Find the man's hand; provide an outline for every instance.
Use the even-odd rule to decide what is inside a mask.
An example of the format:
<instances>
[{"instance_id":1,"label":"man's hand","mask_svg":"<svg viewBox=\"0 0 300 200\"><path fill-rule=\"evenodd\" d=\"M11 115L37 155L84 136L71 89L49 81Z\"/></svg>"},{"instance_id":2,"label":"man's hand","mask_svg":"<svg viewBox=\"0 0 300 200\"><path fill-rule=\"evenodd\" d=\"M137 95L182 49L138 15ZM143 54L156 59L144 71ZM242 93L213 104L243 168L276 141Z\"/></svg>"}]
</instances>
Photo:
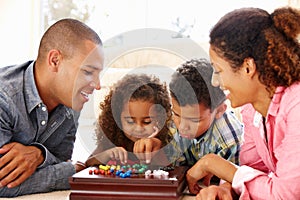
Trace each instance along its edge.
<instances>
[{"instance_id":1,"label":"man's hand","mask_svg":"<svg viewBox=\"0 0 300 200\"><path fill-rule=\"evenodd\" d=\"M5 145L0 149L0 154L4 155L0 159L0 187L7 186L8 188L12 188L17 186L23 182L36 171L37 167L44 161L44 158L41 150L34 146L25 146L17 142L13 142Z\"/></svg>"},{"instance_id":2,"label":"man's hand","mask_svg":"<svg viewBox=\"0 0 300 200\"><path fill-rule=\"evenodd\" d=\"M155 154L161 147L162 143L159 139L155 138L142 138L134 143L133 153L143 162L145 161L147 164L150 163L152 158Z\"/></svg>"}]
</instances>

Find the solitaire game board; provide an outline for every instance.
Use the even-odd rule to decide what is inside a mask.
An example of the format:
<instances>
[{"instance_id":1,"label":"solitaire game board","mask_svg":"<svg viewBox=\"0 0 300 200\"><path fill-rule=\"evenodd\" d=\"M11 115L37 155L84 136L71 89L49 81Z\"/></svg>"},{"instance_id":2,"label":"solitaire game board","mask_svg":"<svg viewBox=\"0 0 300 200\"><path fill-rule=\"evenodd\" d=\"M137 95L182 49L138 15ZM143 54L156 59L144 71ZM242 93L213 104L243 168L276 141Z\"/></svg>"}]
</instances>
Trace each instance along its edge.
<instances>
[{"instance_id":1,"label":"solitaire game board","mask_svg":"<svg viewBox=\"0 0 300 200\"><path fill-rule=\"evenodd\" d=\"M94 167L90 167L70 177L69 182L71 187L70 200L111 199L116 199L121 200L125 199L158 200L166 199L171 200L176 200L181 199L182 193L186 187L185 175L187 168L183 167L167 168L168 175L153 175L157 168L152 167L145 173L133 173L127 177L125 177L116 173L99 173L99 168ZM150 170L150 175L148 174Z\"/></svg>"}]
</instances>

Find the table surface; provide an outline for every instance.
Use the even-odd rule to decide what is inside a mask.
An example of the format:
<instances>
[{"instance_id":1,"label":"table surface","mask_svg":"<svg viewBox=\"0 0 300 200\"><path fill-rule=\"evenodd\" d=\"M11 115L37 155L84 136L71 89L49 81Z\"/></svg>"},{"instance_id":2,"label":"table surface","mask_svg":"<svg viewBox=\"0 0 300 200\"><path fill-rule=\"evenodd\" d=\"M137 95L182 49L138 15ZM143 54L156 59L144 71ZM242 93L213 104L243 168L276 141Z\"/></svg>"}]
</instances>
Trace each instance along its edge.
<instances>
[{"instance_id":1,"label":"table surface","mask_svg":"<svg viewBox=\"0 0 300 200\"><path fill-rule=\"evenodd\" d=\"M14 199L21 200L69 200L69 196L71 192L71 190L65 190L63 191L57 191L53 192L36 194L28 195L21 196L13 198ZM194 200L195 198L195 196L188 194L184 194L183 198L180 200ZM2 200L11 200L12 198L0 198Z\"/></svg>"}]
</instances>

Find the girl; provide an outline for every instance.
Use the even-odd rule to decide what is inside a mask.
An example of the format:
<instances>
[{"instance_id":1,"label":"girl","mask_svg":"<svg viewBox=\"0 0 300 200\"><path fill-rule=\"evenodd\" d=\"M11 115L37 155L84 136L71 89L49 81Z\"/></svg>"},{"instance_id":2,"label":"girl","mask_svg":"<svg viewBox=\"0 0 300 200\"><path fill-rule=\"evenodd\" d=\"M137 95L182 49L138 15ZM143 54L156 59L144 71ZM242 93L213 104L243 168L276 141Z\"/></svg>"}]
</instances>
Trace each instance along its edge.
<instances>
[{"instance_id":1,"label":"girl","mask_svg":"<svg viewBox=\"0 0 300 200\"><path fill-rule=\"evenodd\" d=\"M87 160L85 165L89 166L101 164L107 164L110 160L110 164L118 162L131 164L139 161L149 163L153 155L150 153L158 150L169 142L172 138L169 133L168 124L171 118L171 109L168 92L166 85L161 83L157 77L144 74L130 74L125 76L118 82L114 85L105 99L100 105L101 113L98 118L96 134L97 138L97 147Z\"/></svg>"}]
</instances>

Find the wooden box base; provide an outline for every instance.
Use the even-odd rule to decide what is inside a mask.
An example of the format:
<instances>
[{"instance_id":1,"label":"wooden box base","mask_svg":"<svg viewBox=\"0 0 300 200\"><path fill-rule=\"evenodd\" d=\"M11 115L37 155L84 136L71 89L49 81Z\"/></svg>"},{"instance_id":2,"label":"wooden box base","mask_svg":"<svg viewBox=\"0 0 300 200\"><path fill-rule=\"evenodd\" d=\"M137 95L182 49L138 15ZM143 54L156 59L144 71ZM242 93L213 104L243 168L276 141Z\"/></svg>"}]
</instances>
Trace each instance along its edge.
<instances>
[{"instance_id":1,"label":"wooden box base","mask_svg":"<svg viewBox=\"0 0 300 200\"><path fill-rule=\"evenodd\" d=\"M175 167L175 169L170 171L168 177L158 176L151 176L147 177L143 174L133 176L129 178L121 178L117 176L113 175L90 175L89 171L95 168L88 168L70 177L69 181L71 188L70 200L79 200L108 199L116 199L121 200L126 199L135 200L163 200L161 199L176 200L181 199L182 193L186 187L185 174L187 167Z\"/></svg>"}]
</instances>

